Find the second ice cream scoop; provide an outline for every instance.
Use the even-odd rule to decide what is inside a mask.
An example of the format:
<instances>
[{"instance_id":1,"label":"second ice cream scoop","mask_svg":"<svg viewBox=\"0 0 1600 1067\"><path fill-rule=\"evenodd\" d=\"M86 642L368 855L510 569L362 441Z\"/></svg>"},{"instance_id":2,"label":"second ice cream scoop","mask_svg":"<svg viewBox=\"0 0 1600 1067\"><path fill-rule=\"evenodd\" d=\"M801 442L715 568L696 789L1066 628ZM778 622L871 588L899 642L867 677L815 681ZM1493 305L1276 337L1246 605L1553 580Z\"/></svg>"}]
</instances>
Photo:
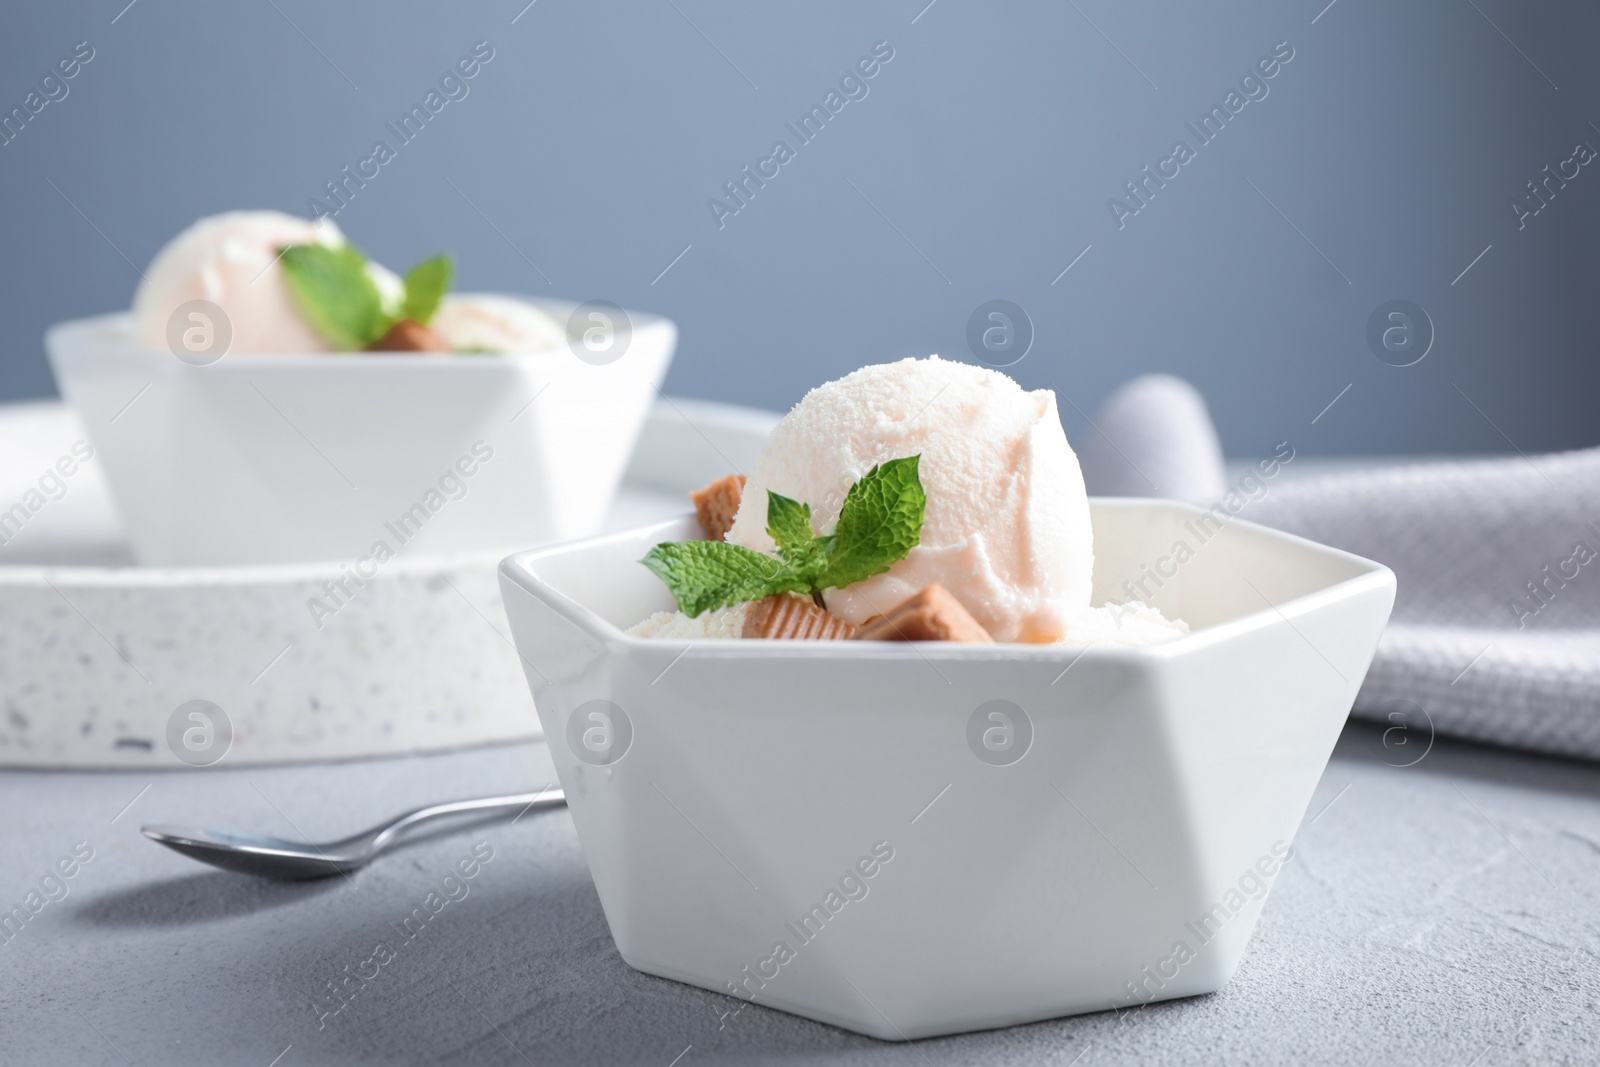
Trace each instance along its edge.
<instances>
[{"instance_id":1,"label":"second ice cream scoop","mask_svg":"<svg viewBox=\"0 0 1600 1067\"><path fill-rule=\"evenodd\" d=\"M168 320L182 304L203 299L219 306L228 318L231 335L230 352L288 354L331 351L333 346L315 331L294 302L284 278L279 254L285 246L317 244L338 246L345 240L331 219L312 221L273 211L237 211L201 218L162 247L145 272L133 300L136 337L143 346L159 349L168 348ZM367 263L367 272L385 299L398 304L403 285L397 275L374 263Z\"/></svg>"}]
</instances>

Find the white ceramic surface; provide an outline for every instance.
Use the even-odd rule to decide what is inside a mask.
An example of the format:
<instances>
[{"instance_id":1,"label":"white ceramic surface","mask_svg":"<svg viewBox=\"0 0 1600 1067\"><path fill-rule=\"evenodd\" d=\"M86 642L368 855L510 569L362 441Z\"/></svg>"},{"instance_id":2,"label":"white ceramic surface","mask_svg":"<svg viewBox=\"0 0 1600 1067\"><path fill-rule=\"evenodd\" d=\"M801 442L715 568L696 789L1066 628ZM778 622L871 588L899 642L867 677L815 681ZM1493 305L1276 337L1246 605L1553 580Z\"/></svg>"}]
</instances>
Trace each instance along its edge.
<instances>
[{"instance_id":1,"label":"white ceramic surface","mask_svg":"<svg viewBox=\"0 0 1600 1067\"><path fill-rule=\"evenodd\" d=\"M513 633L617 948L632 966L886 1039L911 1039L1214 991L1232 975L1369 664L1394 599L1393 573L1361 558L1236 520L1201 542L1192 525L1204 512L1168 502L1094 500L1097 603L1151 567L1173 572L1150 600L1195 627L1187 637L1145 649L822 642L644 641L619 630L672 603L665 587L636 562L657 541L697 536L692 518L518 555L501 564L501 581ZM1173 568L1172 547L1187 540L1193 557Z\"/></svg>"},{"instance_id":2,"label":"white ceramic surface","mask_svg":"<svg viewBox=\"0 0 1600 1067\"><path fill-rule=\"evenodd\" d=\"M57 403L0 406L0 513L31 500L39 505L19 528L0 534L0 766L182 768L169 743L168 724L183 702L202 698L224 709L235 736L216 766L332 759L437 750L538 737L540 728L507 629L494 573L503 553L436 556L403 551L318 625L307 603L315 598L332 605L323 583L341 581L346 569L336 563L218 568L154 568L111 565L128 561L126 543L99 472L98 452L58 486L50 479L35 499L42 475L85 434L79 419ZM688 489L753 461L778 415L698 401L665 398L654 407L605 526L624 529L682 512Z\"/></svg>"},{"instance_id":3,"label":"white ceramic surface","mask_svg":"<svg viewBox=\"0 0 1600 1067\"><path fill-rule=\"evenodd\" d=\"M47 347L61 392L80 415L108 477L136 557L145 566L186 566L357 560L381 541L407 540L420 552L444 554L493 550L582 536L598 531L675 347L676 327L664 318L633 314L630 340L619 359L597 366L565 348L524 355L434 357L411 355L231 355L201 367L135 343L127 313L66 322L47 332ZM565 323L574 305L538 302Z\"/></svg>"}]
</instances>

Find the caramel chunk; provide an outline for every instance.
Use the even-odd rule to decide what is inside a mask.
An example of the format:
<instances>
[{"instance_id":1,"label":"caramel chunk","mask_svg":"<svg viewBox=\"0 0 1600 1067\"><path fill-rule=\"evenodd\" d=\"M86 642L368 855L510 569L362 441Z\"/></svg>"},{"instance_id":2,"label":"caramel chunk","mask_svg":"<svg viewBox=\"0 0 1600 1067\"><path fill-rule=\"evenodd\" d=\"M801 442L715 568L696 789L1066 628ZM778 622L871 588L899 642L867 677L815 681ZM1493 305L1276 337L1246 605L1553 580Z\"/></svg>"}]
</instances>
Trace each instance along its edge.
<instances>
[{"instance_id":1,"label":"caramel chunk","mask_svg":"<svg viewBox=\"0 0 1600 1067\"><path fill-rule=\"evenodd\" d=\"M442 335L413 319L400 319L384 335L366 347L366 351L407 351L437 353L447 353L452 351L451 347Z\"/></svg>"},{"instance_id":2,"label":"caramel chunk","mask_svg":"<svg viewBox=\"0 0 1600 1067\"><path fill-rule=\"evenodd\" d=\"M708 540L724 540L727 532L731 527L739 508L746 479L744 474L733 474L718 480L698 490L691 491L690 495L695 507L698 520Z\"/></svg>"},{"instance_id":3,"label":"caramel chunk","mask_svg":"<svg viewBox=\"0 0 1600 1067\"><path fill-rule=\"evenodd\" d=\"M807 598L791 594L776 594L752 604L747 614L742 635L746 638L815 640L833 640L848 639L856 635L856 627L831 614Z\"/></svg>"},{"instance_id":4,"label":"caramel chunk","mask_svg":"<svg viewBox=\"0 0 1600 1067\"><path fill-rule=\"evenodd\" d=\"M889 610L886 614L870 621L855 634L855 639L901 641L952 641L976 643L994 643L991 636L953 596L938 583L933 583Z\"/></svg>"}]
</instances>

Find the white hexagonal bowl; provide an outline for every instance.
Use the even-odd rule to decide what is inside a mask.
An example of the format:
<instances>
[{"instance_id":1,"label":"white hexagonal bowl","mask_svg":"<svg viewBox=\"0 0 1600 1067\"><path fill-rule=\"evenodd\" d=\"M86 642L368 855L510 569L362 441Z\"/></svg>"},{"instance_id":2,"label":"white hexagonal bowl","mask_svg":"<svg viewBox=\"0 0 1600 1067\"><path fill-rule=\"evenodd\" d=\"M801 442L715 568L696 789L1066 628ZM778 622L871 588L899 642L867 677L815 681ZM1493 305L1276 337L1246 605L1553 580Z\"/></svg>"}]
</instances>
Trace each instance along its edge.
<instances>
[{"instance_id":1,"label":"white hexagonal bowl","mask_svg":"<svg viewBox=\"0 0 1600 1067\"><path fill-rule=\"evenodd\" d=\"M585 361L566 348L523 354L439 357L408 354L233 354L200 367L134 341L131 315L123 313L61 323L46 333L47 348L61 392L81 417L104 466L136 559L145 566L196 566L358 560L380 539L392 541L403 515L412 551L446 554L499 550L597 533L676 346L674 323L656 316L633 314L630 342L619 358L601 366ZM563 322L575 305L551 301L534 302ZM439 491L446 475L466 485L459 498Z\"/></svg>"},{"instance_id":2,"label":"white hexagonal bowl","mask_svg":"<svg viewBox=\"0 0 1600 1067\"><path fill-rule=\"evenodd\" d=\"M885 1039L913 1039L1215 991L1233 974L1371 660L1394 599L1395 577L1385 566L1298 538L1168 501L1093 501L1097 602L1120 597L1123 581L1168 571L1150 600L1194 627L1189 635L1159 646L1131 649L888 643L640 640L619 629L672 605L664 586L636 562L655 542L698 536L692 518L509 557L500 569L508 616L616 947L630 966ZM969 739L996 723L1020 746L1024 717L1033 735L1022 757L1004 766ZM989 701L1022 711L1015 723L987 716Z\"/></svg>"}]
</instances>

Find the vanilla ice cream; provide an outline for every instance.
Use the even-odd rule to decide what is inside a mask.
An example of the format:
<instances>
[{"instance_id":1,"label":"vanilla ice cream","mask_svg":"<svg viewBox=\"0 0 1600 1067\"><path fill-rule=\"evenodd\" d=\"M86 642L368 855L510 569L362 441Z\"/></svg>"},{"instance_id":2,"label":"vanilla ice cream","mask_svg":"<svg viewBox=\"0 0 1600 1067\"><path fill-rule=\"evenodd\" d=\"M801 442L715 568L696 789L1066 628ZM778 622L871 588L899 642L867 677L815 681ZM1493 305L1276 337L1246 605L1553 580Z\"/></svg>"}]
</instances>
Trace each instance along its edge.
<instances>
[{"instance_id":1,"label":"vanilla ice cream","mask_svg":"<svg viewBox=\"0 0 1600 1067\"><path fill-rule=\"evenodd\" d=\"M166 348L168 320L178 305L199 298L218 304L227 315L233 333L229 351L245 353L300 353L329 351L333 346L314 331L296 306L284 279L278 255L284 246L298 244L341 245L345 239L331 220L310 221L274 211L239 211L202 218L165 244L147 269L132 301L138 343L155 348ZM367 269L387 304L398 307L404 284L391 272L370 262Z\"/></svg>"},{"instance_id":2,"label":"vanilla ice cream","mask_svg":"<svg viewBox=\"0 0 1600 1067\"><path fill-rule=\"evenodd\" d=\"M630 635L647 638L680 640L717 638L732 639L742 638L746 618L753 604L745 602L706 612L692 619L679 611L655 613L626 631Z\"/></svg>"},{"instance_id":3,"label":"vanilla ice cream","mask_svg":"<svg viewBox=\"0 0 1600 1067\"><path fill-rule=\"evenodd\" d=\"M866 367L813 390L778 424L749 474L741 508L726 539L766 553L776 548L765 531L767 489L811 505L813 525L822 534L836 525L847 490L876 464L917 454L927 503L920 544L885 574L824 594L829 611L856 625L889 609L933 582L941 583L998 641L1053 642L1067 637L1071 619L1089 608L1094 563L1088 500L1076 456L1065 438L1052 391L1025 391L1003 373L934 357Z\"/></svg>"},{"instance_id":4,"label":"vanilla ice cream","mask_svg":"<svg viewBox=\"0 0 1600 1067\"><path fill-rule=\"evenodd\" d=\"M567 334L563 323L533 305L515 298L486 294L446 297L430 325L458 351L485 351L511 353L535 352L561 346L566 343Z\"/></svg>"}]
</instances>

